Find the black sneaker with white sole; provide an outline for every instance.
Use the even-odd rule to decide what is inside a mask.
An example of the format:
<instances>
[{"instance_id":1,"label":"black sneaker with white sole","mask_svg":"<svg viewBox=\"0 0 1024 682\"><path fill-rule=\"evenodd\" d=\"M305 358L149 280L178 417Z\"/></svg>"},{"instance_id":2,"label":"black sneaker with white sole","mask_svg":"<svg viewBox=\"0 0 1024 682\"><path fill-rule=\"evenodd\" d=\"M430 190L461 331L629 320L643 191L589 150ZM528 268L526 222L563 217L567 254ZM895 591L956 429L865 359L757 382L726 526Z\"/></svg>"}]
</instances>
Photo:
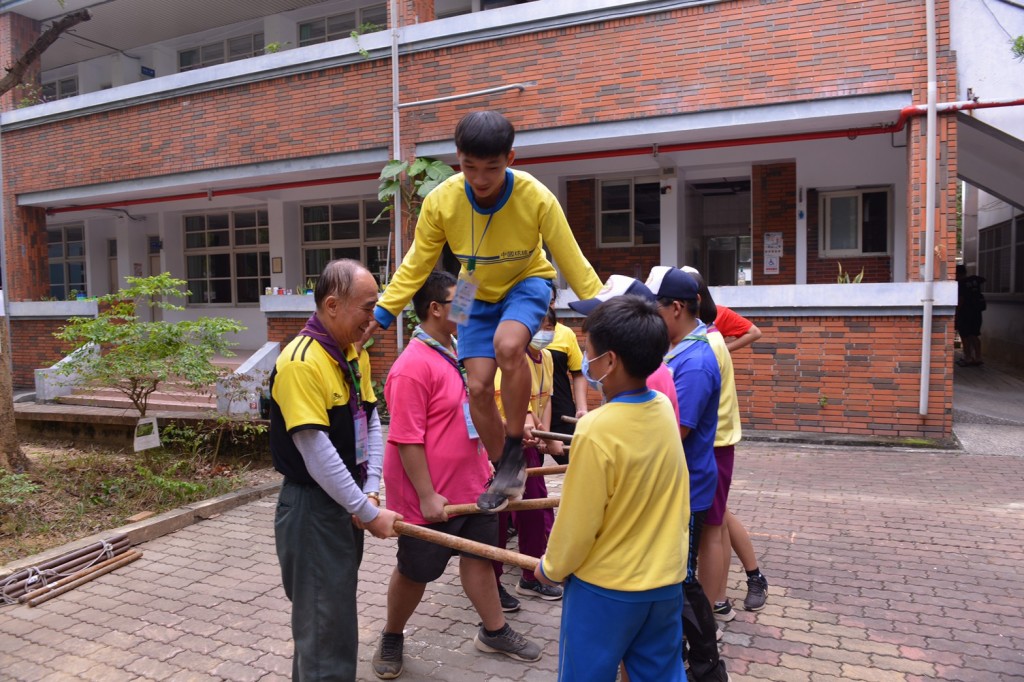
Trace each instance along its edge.
<instances>
[{"instance_id":1,"label":"black sneaker with white sole","mask_svg":"<svg viewBox=\"0 0 1024 682\"><path fill-rule=\"evenodd\" d=\"M503 585L499 584L498 589L499 600L501 605L502 611L507 613L519 611L521 606L519 599L509 594Z\"/></svg>"},{"instance_id":2,"label":"black sneaker with white sole","mask_svg":"<svg viewBox=\"0 0 1024 682\"><path fill-rule=\"evenodd\" d=\"M768 591L768 582L762 573L758 575L747 579L748 591L744 601L744 609L748 611L760 611L765 607Z\"/></svg>"},{"instance_id":3,"label":"black sneaker with white sole","mask_svg":"<svg viewBox=\"0 0 1024 682\"><path fill-rule=\"evenodd\" d=\"M541 647L535 643L529 641L521 634L513 630L506 624L502 631L494 635L488 635L486 630L481 625L474 641L475 647L481 651L491 653L500 653L518 660L531 662L539 660L541 656Z\"/></svg>"}]
</instances>

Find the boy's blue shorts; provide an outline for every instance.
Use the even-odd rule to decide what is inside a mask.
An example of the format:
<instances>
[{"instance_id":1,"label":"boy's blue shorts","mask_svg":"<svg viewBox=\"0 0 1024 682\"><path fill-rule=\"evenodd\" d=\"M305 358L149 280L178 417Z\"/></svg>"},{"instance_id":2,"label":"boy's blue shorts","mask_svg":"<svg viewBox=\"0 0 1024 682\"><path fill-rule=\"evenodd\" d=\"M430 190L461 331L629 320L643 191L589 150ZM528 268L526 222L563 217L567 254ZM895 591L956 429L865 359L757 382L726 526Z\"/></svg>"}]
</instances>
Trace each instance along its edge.
<instances>
[{"instance_id":1,"label":"boy's blue shorts","mask_svg":"<svg viewBox=\"0 0 1024 682\"><path fill-rule=\"evenodd\" d=\"M480 357L495 358L494 336L498 326L501 322L512 320L520 322L528 329L531 336L538 331L550 305L552 290L549 280L537 277L529 277L513 286L502 300L494 303L475 300L470 311L470 317L467 323L458 325L458 348L460 360Z\"/></svg>"}]
</instances>

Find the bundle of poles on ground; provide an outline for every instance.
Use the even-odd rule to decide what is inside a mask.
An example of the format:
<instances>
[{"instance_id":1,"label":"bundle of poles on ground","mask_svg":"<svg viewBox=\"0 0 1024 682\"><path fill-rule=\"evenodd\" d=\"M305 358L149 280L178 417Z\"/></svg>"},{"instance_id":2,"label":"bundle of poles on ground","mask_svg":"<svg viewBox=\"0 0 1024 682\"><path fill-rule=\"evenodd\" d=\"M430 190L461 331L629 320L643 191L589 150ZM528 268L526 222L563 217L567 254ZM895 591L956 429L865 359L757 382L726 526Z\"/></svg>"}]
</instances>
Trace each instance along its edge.
<instances>
[{"instance_id":1,"label":"bundle of poles on ground","mask_svg":"<svg viewBox=\"0 0 1024 682\"><path fill-rule=\"evenodd\" d=\"M128 537L122 534L89 545L41 563L19 570L0 581L0 604L24 603L35 606L102 575L141 558L142 553L131 548ZM395 525L395 532L532 571L537 568L538 559L516 552L472 541L420 526L398 521ZM505 511L524 511L559 507L560 498L550 498L510 501ZM482 513L475 504L446 505L445 511L449 516ZM540 476L564 473L568 465L535 467L527 469L527 476ZM534 437L571 443L572 435L533 430Z\"/></svg>"},{"instance_id":2,"label":"bundle of poles on ground","mask_svg":"<svg viewBox=\"0 0 1024 682\"><path fill-rule=\"evenodd\" d=\"M0 581L0 604L26 603L30 606L35 606L102 575L141 558L142 553L132 549L127 535L122 534L87 546L32 566L17 571Z\"/></svg>"}]
</instances>

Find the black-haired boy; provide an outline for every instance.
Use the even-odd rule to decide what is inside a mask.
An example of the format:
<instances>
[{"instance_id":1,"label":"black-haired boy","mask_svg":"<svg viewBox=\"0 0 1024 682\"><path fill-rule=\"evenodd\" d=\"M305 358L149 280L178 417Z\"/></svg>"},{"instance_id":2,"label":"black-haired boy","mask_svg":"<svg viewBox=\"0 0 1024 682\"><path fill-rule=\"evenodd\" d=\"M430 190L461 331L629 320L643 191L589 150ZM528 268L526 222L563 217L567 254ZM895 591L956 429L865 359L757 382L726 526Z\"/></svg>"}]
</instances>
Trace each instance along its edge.
<instances>
[{"instance_id":1,"label":"black-haired boy","mask_svg":"<svg viewBox=\"0 0 1024 682\"><path fill-rule=\"evenodd\" d=\"M549 307L550 283L556 272L543 251L547 245L573 290L582 298L593 296L602 284L577 244L555 196L531 175L508 168L514 161L514 127L503 115L492 111L479 111L466 115L455 129L455 142L461 171L435 188L424 200L413 244L373 312L378 325L387 328L431 272L446 241L462 265L451 315L458 323L460 357L468 372L471 416L491 460L497 462L494 482L477 502L484 511L497 511L505 507L508 498L522 494L525 478L522 438L531 388L530 370L524 352ZM501 390L508 425L505 431L494 400L494 380L498 367L502 370Z\"/></svg>"},{"instance_id":2,"label":"black-haired boy","mask_svg":"<svg viewBox=\"0 0 1024 682\"><path fill-rule=\"evenodd\" d=\"M560 506L548 547L535 575L548 584L566 580L559 643L559 680L613 680L622 660L631 679L677 682L686 679L682 662L683 583L688 549L689 490L686 463L672 406L665 396L646 387L646 378L658 368L668 347L668 333L653 303L628 294L603 302L588 316L583 328L587 335L583 374L599 386L608 403L582 417L577 426Z\"/></svg>"}]
</instances>

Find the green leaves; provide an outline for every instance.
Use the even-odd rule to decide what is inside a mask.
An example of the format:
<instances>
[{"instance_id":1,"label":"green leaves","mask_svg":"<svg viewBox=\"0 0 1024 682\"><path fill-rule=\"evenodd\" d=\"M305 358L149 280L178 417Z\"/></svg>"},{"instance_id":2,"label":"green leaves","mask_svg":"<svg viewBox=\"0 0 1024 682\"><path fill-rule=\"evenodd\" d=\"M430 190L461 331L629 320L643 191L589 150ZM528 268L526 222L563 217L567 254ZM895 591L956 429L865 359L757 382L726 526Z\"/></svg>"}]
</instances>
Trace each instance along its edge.
<instances>
[{"instance_id":1,"label":"green leaves","mask_svg":"<svg viewBox=\"0 0 1024 682\"><path fill-rule=\"evenodd\" d=\"M379 178L378 199L386 206L373 222L379 221L387 212L394 210L395 198L400 195L405 214L414 221L418 217L423 199L438 185L456 172L453 168L441 161L428 157L419 157L411 162L399 160L390 160L382 170Z\"/></svg>"},{"instance_id":2,"label":"green leaves","mask_svg":"<svg viewBox=\"0 0 1024 682\"><path fill-rule=\"evenodd\" d=\"M99 348L99 353L74 353L62 364L60 372L66 375L77 375L84 383L116 389L127 396L141 415L145 416L149 397L163 383L174 380L195 391L205 391L225 371L211 364L213 355L232 355L227 337L245 328L232 318L202 316L198 319L175 322L161 321L148 322L139 320L138 309L142 305L169 310L184 310L181 306L168 302L167 298L183 298L189 294L183 290L185 282L164 274L143 278L127 277L125 289L99 298L99 315L95 318L73 318L54 336L77 346L93 344Z\"/></svg>"}]
</instances>

